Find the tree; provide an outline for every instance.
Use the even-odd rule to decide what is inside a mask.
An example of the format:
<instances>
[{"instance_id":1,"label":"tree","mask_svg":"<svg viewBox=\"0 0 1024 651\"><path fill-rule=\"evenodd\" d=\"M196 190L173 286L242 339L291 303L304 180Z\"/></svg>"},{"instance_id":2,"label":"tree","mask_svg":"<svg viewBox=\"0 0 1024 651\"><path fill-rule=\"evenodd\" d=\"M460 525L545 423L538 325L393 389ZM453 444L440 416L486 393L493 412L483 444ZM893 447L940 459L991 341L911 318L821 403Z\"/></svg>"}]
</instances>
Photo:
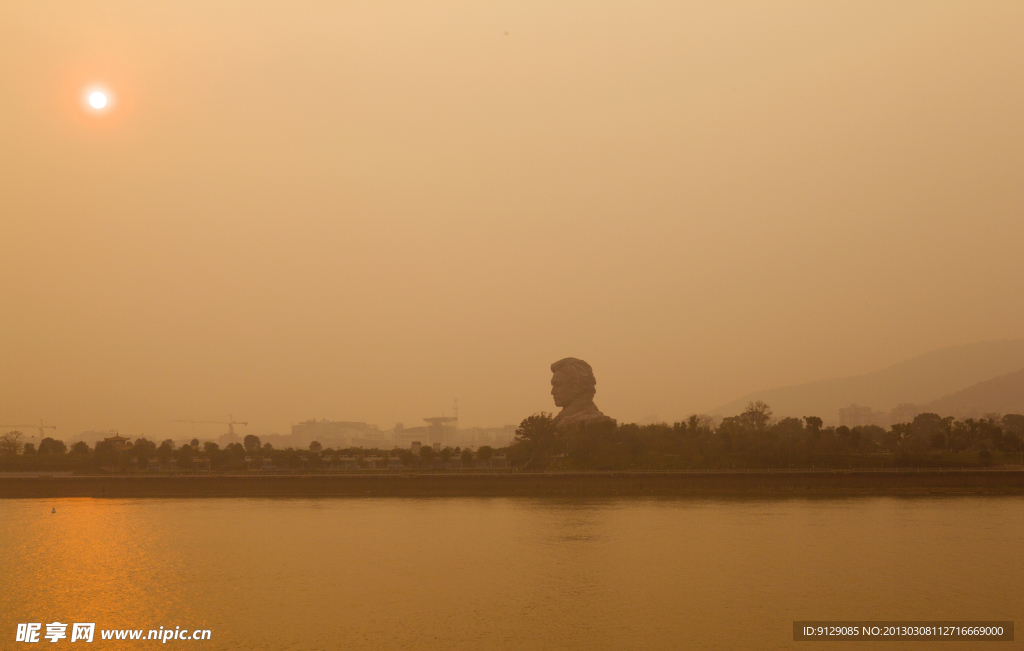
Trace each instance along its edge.
<instances>
[{"instance_id":1,"label":"tree","mask_svg":"<svg viewBox=\"0 0 1024 651\"><path fill-rule=\"evenodd\" d=\"M71 453L77 455L84 455L88 453L90 449L87 443L83 441L77 441L71 448Z\"/></svg>"},{"instance_id":2,"label":"tree","mask_svg":"<svg viewBox=\"0 0 1024 651\"><path fill-rule=\"evenodd\" d=\"M203 444L203 448L207 455L212 456L219 451L219 446L216 442L208 441Z\"/></svg>"},{"instance_id":3,"label":"tree","mask_svg":"<svg viewBox=\"0 0 1024 651\"><path fill-rule=\"evenodd\" d=\"M1016 414L1005 414L1001 420L1004 432L1012 433L1020 437L1024 436L1024 415Z\"/></svg>"},{"instance_id":4,"label":"tree","mask_svg":"<svg viewBox=\"0 0 1024 651\"><path fill-rule=\"evenodd\" d=\"M450 447L446 447L439 452L439 456L443 462L447 462L452 456L454 451Z\"/></svg>"},{"instance_id":5,"label":"tree","mask_svg":"<svg viewBox=\"0 0 1024 651\"><path fill-rule=\"evenodd\" d=\"M463 465L468 467L468 466L472 461L474 456L472 450L468 448L462 450L460 457Z\"/></svg>"},{"instance_id":6,"label":"tree","mask_svg":"<svg viewBox=\"0 0 1024 651\"><path fill-rule=\"evenodd\" d=\"M251 453L258 451L261 446L261 442L258 436L250 434L244 437L243 442L244 447L246 451Z\"/></svg>"},{"instance_id":7,"label":"tree","mask_svg":"<svg viewBox=\"0 0 1024 651\"><path fill-rule=\"evenodd\" d=\"M914 418L911 424L911 434L923 440L931 440L937 435L941 434L944 441L946 436L950 431L950 426L953 419L949 418L944 419L934 413L921 413Z\"/></svg>"},{"instance_id":8,"label":"tree","mask_svg":"<svg viewBox=\"0 0 1024 651\"><path fill-rule=\"evenodd\" d=\"M890 448L894 451L903 452L911 439L912 431L910 423L898 423L891 426L890 431L887 437Z\"/></svg>"},{"instance_id":9,"label":"tree","mask_svg":"<svg viewBox=\"0 0 1024 651\"><path fill-rule=\"evenodd\" d=\"M32 455L36 454L36 450L35 446L31 443L27 443L23 445L22 451L23 455Z\"/></svg>"},{"instance_id":10,"label":"tree","mask_svg":"<svg viewBox=\"0 0 1024 651\"><path fill-rule=\"evenodd\" d=\"M552 415L543 411L537 414L533 414L522 421L515 434L514 444L519 444L533 453L546 450L552 445L555 439L555 429Z\"/></svg>"},{"instance_id":11,"label":"tree","mask_svg":"<svg viewBox=\"0 0 1024 651\"><path fill-rule=\"evenodd\" d=\"M198 450L199 448L199 440L195 438L191 440L190 445L193 449Z\"/></svg>"},{"instance_id":12,"label":"tree","mask_svg":"<svg viewBox=\"0 0 1024 651\"><path fill-rule=\"evenodd\" d=\"M806 424L807 430L813 433L816 433L821 431L823 425L823 421L820 417L813 416L809 417L803 417Z\"/></svg>"},{"instance_id":13,"label":"tree","mask_svg":"<svg viewBox=\"0 0 1024 651\"><path fill-rule=\"evenodd\" d=\"M495 451L491 446L481 446L477 451L477 456L480 460L485 462L489 461L492 457Z\"/></svg>"},{"instance_id":14,"label":"tree","mask_svg":"<svg viewBox=\"0 0 1024 651\"><path fill-rule=\"evenodd\" d=\"M155 454L157 448L154 443L144 438L139 438L135 440L133 447L133 451L140 459L144 460ZM99 443L97 443L97 447L99 447Z\"/></svg>"},{"instance_id":15,"label":"tree","mask_svg":"<svg viewBox=\"0 0 1024 651\"><path fill-rule=\"evenodd\" d=\"M886 432L882 427L875 425L869 425L865 426L860 426L853 428L853 432L860 434L857 442L858 450L862 452L873 452L880 441L884 440Z\"/></svg>"},{"instance_id":16,"label":"tree","mask_svg":"<svg viewBox=\"0 0 1024 651\"><path fill-rule=\"evenodd\" d=\"M1022 444L1020 436L1015 432L1011 431L1004 434L1004 451L1009 452L1022 452ZM1023 456L1021 460L1024 460Z\"/></svg>"},{"instance_id":17,"label":"tree","mask_svg":"<svg viewBox=\"0 0 1024 651\"><path fill-rule=\"evenodd\" d=\"M688 423L691 434L703 433L708 434L712 433L714 429L715 418L713 416L705 414L693 414L688 419Z\"/></svg>"},{"instance_id":18,"label":"tree","mask_svg":"<svg viewBox=\"0 0 1024 651\"><path fill-rule=\"evenodd\" d=\"M780 434L789 438L795 438L802 434L804 429L804 424L800 419L789 417L781 419L772 428Z\"/></svg>"},{"instance_id":19,"label":"tree","mask_svg":"<svg viewBox=\"0 0 1024 651\"><path fill-rule=\"evenodd\" d=\"M746 410L739 416L740 420L746 429L759 433L764 432L770 423L772 418L773 413L769 405L762 401L749 402Z\"/></svg>"},{"instance_id":20,"label":"tree","mask_svg":"<svg viewBox=\"0 0 1024 651\"><path fill-rule=\"evenodd\" d=\"M739 416L725 417L720 424L717 431L718 436L727 451L731 451L735 441L742 440L746 432L746 428L743 419Z\"/></svg>"},{"instance_id":21,"label":"tree","mask_svg":"<svg viewBox=\"0 0 1024 651\"><path fill-rule=\"evenodd\" d=\"M322 445L317 441L312 441L309 445L309 451L315 454L320 454L322 451Z\"/></svg>"},{"instance_id":22,"label":"tree","mask_svg":"<svg viewBox=\"0 0 1024 651\"><path fill-rule=\"evenodd\" d=\"M57 440L50 437L46 437L40 442L39 449L39 454L54 454L54 455L66 453L67 447L63 441Z\"/></svg>"},{"instance_id":23,"label":"tree","mask_svg":"<svg viewBox=\"0 0 1024 651\"><path fill-rule=\"evenodd\" d=\"M435 452L431 446L424 445L420 449L420 457L422 461L427 462L432 461L435 455Z\"/></svg>"},{"instance_id":24,"label":"tree","mask_svg":"<svg viewBox=\"0 0 1024 651\"><path fill-rule=\"evenodd\" d=\"M197 450L193 449L191 445L181 446L174 456L178 463L180 468L185 468L190 467L192 457L196 454Z\"/></svg>"},{"instance_id":25,"label":"tree","mask_svg":"<svg viewBox=\"0 0 1024 651\"><path fill-rule=\"evenodd\" d=\"M9 455L16 455L21 448L21 440L23 436L22 432L18 431L11 431L0 436L0 454Z\"/></svg>"}]
</instances>

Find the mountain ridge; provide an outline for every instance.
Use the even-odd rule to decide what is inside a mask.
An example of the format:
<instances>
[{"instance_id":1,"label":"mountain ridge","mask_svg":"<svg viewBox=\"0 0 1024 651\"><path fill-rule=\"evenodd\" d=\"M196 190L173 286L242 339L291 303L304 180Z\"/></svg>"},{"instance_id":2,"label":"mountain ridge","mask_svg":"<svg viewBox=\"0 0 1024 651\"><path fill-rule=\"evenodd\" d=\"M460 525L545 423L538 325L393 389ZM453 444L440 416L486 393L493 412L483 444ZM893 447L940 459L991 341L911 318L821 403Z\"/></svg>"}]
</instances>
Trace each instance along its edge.
<instances>
[{"instance_id":1,"label":"mountain ridge","mask_svg":"<svg viewBox=\"0 0 1024 651\"><path fill-rule=\"evenodd\" d=\"M1024 368L1018 371L999 376L977 383L959 391L949 394L919 407L922 412L932 412L944 416L953 416L958 418L979 417L994 413L1001 414L1013 413L1024 414Z\"/></svg>"},{"instance_id":2,"label":"mountain ridge","mask_svg":"<svg viewBox=\"0 0 1024 651\"><path fill-rule=\"evenodd\" d=\"M712 410L711 414L724 417L740 413L749 402L760 400L770 405L777 417L792 416L819 416L827 423L838 423L838 409L855 404L885 411L901 404L930 405L973 386L1024 369L1024 339L1003 339L963 344L935 350L869 373L821 380L752 392Z\"/></svg>"}]
</instances>

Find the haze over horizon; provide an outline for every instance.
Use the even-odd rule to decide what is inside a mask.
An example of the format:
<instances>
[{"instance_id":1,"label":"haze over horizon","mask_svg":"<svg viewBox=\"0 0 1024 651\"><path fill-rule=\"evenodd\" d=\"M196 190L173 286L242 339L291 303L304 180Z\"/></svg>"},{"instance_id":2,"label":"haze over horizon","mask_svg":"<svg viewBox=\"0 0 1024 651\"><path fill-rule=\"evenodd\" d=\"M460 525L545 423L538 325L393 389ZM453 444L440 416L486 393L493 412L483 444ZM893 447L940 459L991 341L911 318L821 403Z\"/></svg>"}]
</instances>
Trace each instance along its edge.
<instances>
[{"instance_id":1,"label":"haze over horizon","mask_svg":"<svg viewBox=\"0 0 1024 651\"><path fill-rule=\"evenodd\" d=\"M417 425L459 403L464 426L512 425L538 410L552 411L548 365L565 356L580 357L594 366L600 409L626 423L654 414L669 422L766 388L868 373L934 350L974 342L1024 338L1020 241L1024 241L1024 49L1022 4L929 2L755 3L357 3L302 5L181 2L10 3L0 10L0 305L0 424L47 419L64 439L89 429L117 429L130 436L181 438L171 419L244 419L253 431L287 433L289 423L317 418ZM80 97L95 85L108 90L112 101L103 116L83 110Z\"/></svg>"}]
</instances>

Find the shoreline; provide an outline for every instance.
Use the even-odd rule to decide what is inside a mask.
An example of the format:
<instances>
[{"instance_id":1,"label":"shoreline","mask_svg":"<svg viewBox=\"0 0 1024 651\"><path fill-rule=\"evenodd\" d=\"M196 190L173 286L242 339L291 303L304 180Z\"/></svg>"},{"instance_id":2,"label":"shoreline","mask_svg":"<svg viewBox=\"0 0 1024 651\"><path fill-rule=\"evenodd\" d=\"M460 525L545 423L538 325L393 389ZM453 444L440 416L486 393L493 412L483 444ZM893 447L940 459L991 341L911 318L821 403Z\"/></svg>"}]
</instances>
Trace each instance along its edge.
<instances>
[{"instance_id":1,"label":"shoreline","mask_svg":"<svg viewBox=\"0 0 1024 651\"><path fill-rule=\"evenodd\" d=\"M76 497L113 498L159 497L178 498L229 497L605 497L628 496L732 497L992 495L1024 495L1024 469L853 469L849 470L786 470L562 472L540 473L510 472L462 473L234 474L144 475L48 475L0 477L0 499Z\"/></svg>"}]
</instances>

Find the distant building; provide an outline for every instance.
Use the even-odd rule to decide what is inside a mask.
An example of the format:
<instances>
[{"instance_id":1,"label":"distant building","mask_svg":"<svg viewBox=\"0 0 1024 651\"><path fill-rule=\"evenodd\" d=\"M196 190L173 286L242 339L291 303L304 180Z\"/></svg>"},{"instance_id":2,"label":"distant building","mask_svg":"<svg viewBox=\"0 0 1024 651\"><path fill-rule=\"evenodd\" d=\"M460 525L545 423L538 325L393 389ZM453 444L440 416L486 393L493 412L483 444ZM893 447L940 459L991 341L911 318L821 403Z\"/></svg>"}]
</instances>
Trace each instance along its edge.
<instances>
[{"instance_id":1,"label":"distant building","mask_svg":"<svg viewBox=\"0 0 1024 651\"><path fill-rule=\"evenodd\" d=\"M380 439L383 445L383 436L377 425L362 422L346 421L309 420L292 425L291 434L292 444L305 446L310 441L317 440L326 447L330 444L339 445L348 445L351 441L352 447L379 447L379 445L363 446L364 439Z\"/></svg>"},{"instance_id":2,"label":"distant building","mask_svg":"<svg viewBox=\"0 0 1024 651\"><path fill-rule=\"evenodd\" d=\"M891 410L889 415L890 419L890 424L909 423L913 421L916 416L922 413L920 408L916 405L911 403L903 403L898 405Z\"/></svg>"},{"instance_id":3,"label":"distant building","mask_svg":"<svg viewBox=\"0 0 1024 651\"><path fill-rule=\"evenodd\" d=\"M503 453L496 453L489 460L489 466L492 468L506 468L508 464L507 456Z\"/></svg>"},{"instance_id":4,"label":"distant building","mask_svg":"<svg viewBox=\"0 0 1024 651\"><path fill-rule=\"evenodd\" d=\"M434 447L443 446L446 440L450 438L449 434L454 434L458 429L458 421L457 417L437 417L423 418L429 424L427 428L427 438Z\"/></svg>"},{"instance_id":5,"label":"distant building","mask_svg":"<svg viewBox=\"0 0 1024 651\"><path fill-rule=\"evenodd\" d=\"M458 430L456 438L445 441L450 446L457 445L464 448L476 449L485 445L497 448L504 447L510 444L515 437L516 426L508 425L503 427L493 427L487 428L475 427Z\"/></svg>"},{"instance_id":6,"label":"distant building","mask_svg":"<svg viewBox=\"0 0 1024 651\"><path fill-rule=\"evenodd\" d=\"M359 465L357 457L353 456L338 456L338 462L339 466L344 469L358 469Z\"/></svg>"},{"instance_id":7,"label":"distant building","mask_svg":"<svg viewBox=\"0 0 1024 651\"><path fill-rule=\"evenodd\" d=\"M410 448L413 455L419 455L421 450L422 445L420 441L412 441Z\"/></svg>"},{"instance_id":8,"label":"distant building","mask_svg":"<svg viewBox=\"0 0 1024 651\"><path fill-rule=\"evenodd\" d=\"M373 449L384 449L390 447L389 442L381 436L377 437L352 437L350 440L350 447Z\"/></svg>"},{"instance_id":9,"label":"distant building","mask_svg":"<svg viewBox=\"0 0 1024 651\"><path fill-rule=\"evenodd\" d=\"M873 411L871 407L863 406L853 404L848 407L839 409L839 417L840 425L851 428L856 427L874 425L886 428L889 424L889 418L886 413Z\"/></svg>"},{"instance_id":10,"label":"distant building","mask_svg":"<svg viewBox=\"0 0 1024 651\"><path fill-rule=\"evenodd\" d=\"M115 433L115 435L111 437L105 437L102 442L111 444L113 450L118 452L130 449L132 446L129 438L122 437Z\"/></svg>"},{"instance_id":11,"label":"distant building","mask_svg":"<svg viewBox=\"0 0 1024 651\"><path fill-rule=\"evenodd\" d=\"M393 434L393 441L395 446L400 447L408 447L414 441L421 441L427 439L427 432L428 428L424 426L406 428L400 423L396 425Z\"/></svg>"},{"instance_id":12,"label":"distant building","mask_svg":"<svg viewBox=\"0 0 1024 651\"><path fill-rule=\"evenodd\" d=\"M94 443L104 440L109 437L113 437L118 435L118 430L87 430L89 431L84 431L72 440L80 440L89 443Z\"/></svg>"}]
</instances>

